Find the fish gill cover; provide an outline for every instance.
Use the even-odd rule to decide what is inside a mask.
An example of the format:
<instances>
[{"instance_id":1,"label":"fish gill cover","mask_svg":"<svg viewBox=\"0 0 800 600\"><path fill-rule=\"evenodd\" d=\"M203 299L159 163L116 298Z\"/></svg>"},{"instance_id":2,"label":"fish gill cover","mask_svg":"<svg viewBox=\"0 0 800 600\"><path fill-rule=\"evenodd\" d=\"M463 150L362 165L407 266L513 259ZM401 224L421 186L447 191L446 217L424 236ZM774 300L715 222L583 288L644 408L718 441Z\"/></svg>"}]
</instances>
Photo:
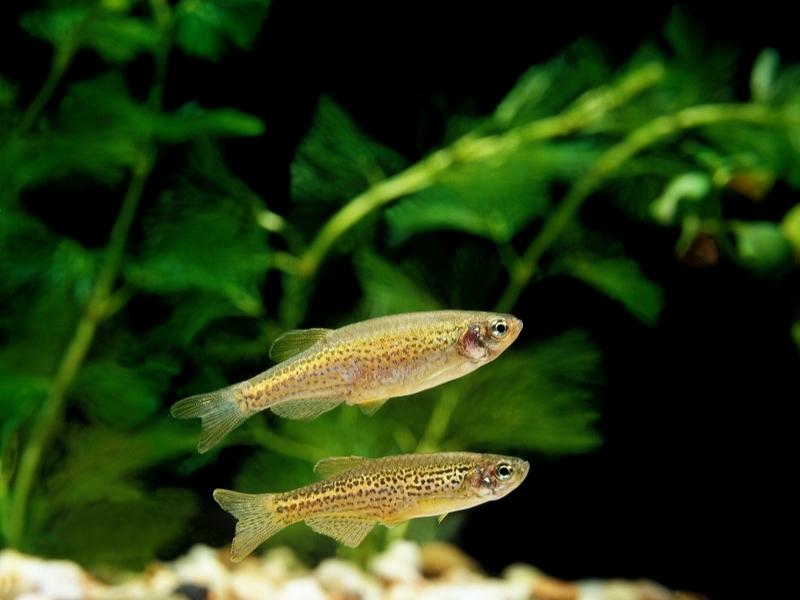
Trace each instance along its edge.
<instances>
[{"instance_id":1,"label":"fish gill cover","mask_svg":"<svg viewBox=\"0 0 800 600\"><path fill-rule=\"evenodd\" d=\"M603 373L600 353L590 334L576 329L542 336L519 298L554 278L574 278L582 302L604 294L645 327L656 326L665 301L661 287L612 234L581 218L584 204L602 204L632 226L674 232L676 259L702 266L726 260L760 276L780 277L792 269L800 246L800 214L796 206L770 221L730 217L726 205L731 195L763 202L778 185L796 189L800 181L800 71L767 48L753 65L749 91L735 95L731 83L738 69L730 54L707 47L678 14L668 23L664 37L619 66L582 40L548 62L530 67L491 113L452 115L450 130L421 156L403 156L372 138L335 98L323 97L291 164L291 205L284 212L241 176L227 154L247 137L272 135L259 118L232 106L205 108L187 87L170 91L172 61L217 61L250 48L269 12L268 0L51 1L22 16L20 27L51 46L52 63L37 94L21 94L18 82L0 75L0 442L0 544L46 555L71 557L95 568L142 566L155 556L174 554L200 538L222 544L230 525L210 501L208 480L246 492L281 491L311 482L313 463L327 456L391 454L454 449L552 455L588 452L598 447ZM452 307L512 311L526 321L526 336L499 361L463 379L389 405L373 418L343 407L308 423L258 415L206 455L196 456L197 427L168 418L168 406L181 396L216 389L266 369L270 342L291 327L333 327L373 316ZM332 550L333 544L295 526L271 539L315 556ZM453 534L460 516L435 529L432 518L402 532L418 538ZM355 290L350 304L326 302L344 283ZM363 552L371 551L397 532L373 532Z\"/></svg>"}]
</instances>

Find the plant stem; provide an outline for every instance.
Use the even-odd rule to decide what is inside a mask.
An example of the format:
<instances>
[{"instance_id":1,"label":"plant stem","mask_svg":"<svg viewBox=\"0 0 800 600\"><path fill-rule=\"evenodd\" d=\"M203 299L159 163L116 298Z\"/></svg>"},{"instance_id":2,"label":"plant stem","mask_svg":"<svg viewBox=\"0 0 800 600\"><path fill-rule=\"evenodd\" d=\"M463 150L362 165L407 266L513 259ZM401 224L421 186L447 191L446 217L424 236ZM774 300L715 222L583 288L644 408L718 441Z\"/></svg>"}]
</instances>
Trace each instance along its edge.
<instances>
[{"instance_id":1,"label":"plant stem","mask_svg":"<svg viewBox=\"0 0 800 600\"><path fill-rule=\"evenodd\" d=\"M153 161L152 152L146 152L136 169L125 195L120 212L112 229L106 256L84 312L55 374L48 396L34 422L28 439L21 457L12 500L9 527L9 542L12 547L19 547L25 526L28 501L42 458L62 419L67 391L78 372L89 350L98 325L107 314L107 306L119 268L130 228L147 179L152 168Z\"/></svg>"},{"instance_id":2,"label":"plant stem","mask_svg":"<svg viewBox=\"0 0 800 600\"><path fill-rule=\"evenodd\" d=\"M46 449L53 438L62 420L68 389L77 375L89 351L99 324L114 311L117 300L112 290L119 271L130 230L147 181L154 165L155 147L149 144L142 151L139 161L135 166L118 215L111 231L105 256L85 309L58 367L46 399L32 426L30 434L21 456L11 502L8 540L11 547L19 547L26 527L28 501ZM171 26L170 9L165 0L150 0L156 23L165 37L155 56L156 71L149 101L155 110L161 106L170 43L168 34ZM31 125L52 94L71 60L73 53L70 49L57 54L51 73L37 97L26 112L20 127L21 132Z\"/></svg>"},{"instance_id":3,"label":"plant stem","mask_svg":"<svg viewBox=\"0 0 800 600\"><path fill-rule=\"evenodd\" d=\"M62 46L56 48L47 78L30 104L23 115L17 127L17 133L21 135L27 132L34 123L52 96L71 62L74 55L74 48L72 43L67 42Z\"/></svg>"},{"instance_id":4,"label":"plant stem","mask_svg":"<svg viewBox=\"0 0 800 600\"><path fill-rule=\"evenodd\" d=\"M280 435L262 426L250 428L250 438L256 443L264 448L276 453L290 458L294 458L314 464L318 461L322 453L319 449L307 444L304 444Z\"/></svg>"},{"instance_id":5,"label":"plant stem","mask_svg":"<svg viewBox=\"0 0 800 600\"><path fill-rule=\"evenodd\" d=\"M656 62L634 71L614 86L590 91L580 98L568 109L559 115L542 119L515 128L502 134L479 137L469 134L395 175L376 183L344 205L322 228L298 261L296 270L299 277L305 279L313 278L333 245L349 230L374 210L400 197L416 192L433 184L441 175L455 164L486 159L512 151L524 144L567 135L590 126L609 112L658 82L664 75L664 67Z\"/></svg>"},{"instance_id":6,"label":"plant stem","mask_svg":"<svg viewBox=\"0 0 800 600\"><path fill-rule=\"evenodd\" d=\"M508 311L512 309L524 288L537 271L540 260L575 216L584 202L605 180L625 163L642 151L679 133L690 129L725 122L735 121L763 125L775 124L780 121L781 114L764 106L752 104L711 104L691 107L669 115L658 117L627 135L623 140L603 153L588 172L576 182L556 209L545 222L540 231L511 270L510 282L496 305L497 311Z\"/></svg>"},{"instance_id":7,"label":"plant stem","mask_svg":"<svg viewBox=\"0 0 800 600\"><path fill-rule=\"evenodd\" d=\"M417 446L416 452L434 452L438 450L442 440L447 431L448 425L453 412L458 404L459 396L450 387L442 390L439 398L433 409L426 428Z\"/></svg>"}]
</instances>

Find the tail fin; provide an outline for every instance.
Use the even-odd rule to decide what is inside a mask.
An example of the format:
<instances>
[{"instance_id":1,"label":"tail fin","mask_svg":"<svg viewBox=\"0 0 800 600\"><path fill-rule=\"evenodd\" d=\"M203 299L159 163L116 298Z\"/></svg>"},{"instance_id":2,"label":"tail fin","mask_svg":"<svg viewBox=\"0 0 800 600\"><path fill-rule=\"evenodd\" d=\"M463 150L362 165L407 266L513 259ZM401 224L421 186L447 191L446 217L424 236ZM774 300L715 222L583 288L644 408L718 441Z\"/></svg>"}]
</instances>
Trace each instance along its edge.
<instances>
[{"instance_id":1,"label":"tail fin","mask_svg":"<svg viewBox=\"0 0 800 600\"><path fill-rule=\"evenodd\" d=\"M176 418L202 418L202 431L200 440L198 444L198 452L204 453L219 442L224 437L244 421L249 415L244 413L236 399L233 386L212 392L193 396L177 401L171 408L171 415Z\"/></svg>"},{"instance_id":2,"label":"tail fin","mask_svg":"<svg viewBox=\"0 0 800 600\"><path fill-rule=\"evenodd\" d=\"M212 495L221 508L233 515L237 519L236 532L231 548L231 561L238 562L248 555L267 539L289 524L285 522L279 522L273 508L272 494L246 494L223 489L216 489Z\"/></svg>"}]
</instances>

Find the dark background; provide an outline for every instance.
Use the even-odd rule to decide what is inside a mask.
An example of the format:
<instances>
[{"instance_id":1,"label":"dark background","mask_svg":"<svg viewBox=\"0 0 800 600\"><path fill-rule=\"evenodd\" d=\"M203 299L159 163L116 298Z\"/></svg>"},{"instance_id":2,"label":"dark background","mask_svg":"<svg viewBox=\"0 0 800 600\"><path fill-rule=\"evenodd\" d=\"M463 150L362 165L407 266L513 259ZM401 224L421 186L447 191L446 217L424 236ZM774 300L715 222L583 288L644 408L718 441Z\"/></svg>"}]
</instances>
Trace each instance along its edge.
<instances>
[{"instance_id":1,"label":"dark background","mask_svg":"<svg viewBox=\"0 0 800 600\"><path fill-rule=\"evenodd\" d=\"M528 288L513 312L525 321L527 335L542 336L578 326L587 329L602 347L607 382L601 396L604 447L589 456L535 460L527 483L504 502L483 507L481 519L469 519L462 535L463 548L493 572L521 559L561 578L648 577L671 587L697 590L718 598L741 592L740 573L753 570L750 553L768 547L787 526L780 513L790 502L786 492L791 471L781 471L789 452L789 403L796 399L797 349L788 334L797 306L798 279L762 280L727 262L703 270L687 266L674 259L674 233L627 223L612 211L593 210L591 201L583 216L597 226L618 235L626 249L665 290L667 304L658 328L645 328L613 302L575 282L554 278ZM288 213L289 161L308 127L319 95L330 94L370 135L414 161L439 143L449 116L464 111L480 114L490 111L528 65L547 60L577 38L591 37L620 65L646 40L657 40L673 8L668 2L622 8L599 2L586 7L568 3L488 3L477 8L455 3L391 2L369 7L346 3L276 1L265 28L251 53L233 52L216 65L183 58L172 62L166 104L174 107L193 97L208 106L232 104L263 117L269 135L237 142L231 164L277 213ZM800 59L792 18L761 4L744 13L731 8L690 8L685 11L704 29L706 41L738 50L741 88L746 90L750 66L762 47L776 47L788 63ZM0 21L5 50L0 57L0 72L22 84L23 98L33 96L47 70L48 47L27 37L14 26L25 3L16 3ZM75 223L75 216L64 208L52 220ZM91 213L98 219L112 218L109 208ZM90 59L74 67L92 72ZM105 230L83 220L87 231ZM793 192L777 189L779 199Z\"/></svg>"}]
</instances>

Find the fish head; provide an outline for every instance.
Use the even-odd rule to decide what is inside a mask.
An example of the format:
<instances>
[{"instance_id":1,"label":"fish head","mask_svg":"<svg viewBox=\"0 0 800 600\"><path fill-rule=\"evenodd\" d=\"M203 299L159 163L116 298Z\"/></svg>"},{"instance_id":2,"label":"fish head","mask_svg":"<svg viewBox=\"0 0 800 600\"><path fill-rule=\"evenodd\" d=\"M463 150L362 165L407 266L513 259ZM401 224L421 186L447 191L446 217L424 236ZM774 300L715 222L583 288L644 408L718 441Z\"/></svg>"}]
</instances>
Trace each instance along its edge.
<instances>
[{"instance_id":1,"label":"fish head","mask_svg":"<svg viewBox=\"0 0 800 600\"><path fill-rule=\"evenodd\" d=\"M510 314L494 313L481 313L479 318L468 323L466 329L462 334L459 340L459 352L463 355L476 362L489 362L498 356L516 340L523 327L522 321Z\"/></svg>"},{"instance_id":2,"label":"fish head","mask_svg":"<svg viewBox=\"0 0 800 600\"><path fill-rule=\"evenodd\" d=\"M472 495L480 498L484 498L488 500L501 498L517 488L527 476L529 469L529 463L521 458L496 455L485 455L467 475L465 480L466 486Z\"/></svg>"}]
</instances>

